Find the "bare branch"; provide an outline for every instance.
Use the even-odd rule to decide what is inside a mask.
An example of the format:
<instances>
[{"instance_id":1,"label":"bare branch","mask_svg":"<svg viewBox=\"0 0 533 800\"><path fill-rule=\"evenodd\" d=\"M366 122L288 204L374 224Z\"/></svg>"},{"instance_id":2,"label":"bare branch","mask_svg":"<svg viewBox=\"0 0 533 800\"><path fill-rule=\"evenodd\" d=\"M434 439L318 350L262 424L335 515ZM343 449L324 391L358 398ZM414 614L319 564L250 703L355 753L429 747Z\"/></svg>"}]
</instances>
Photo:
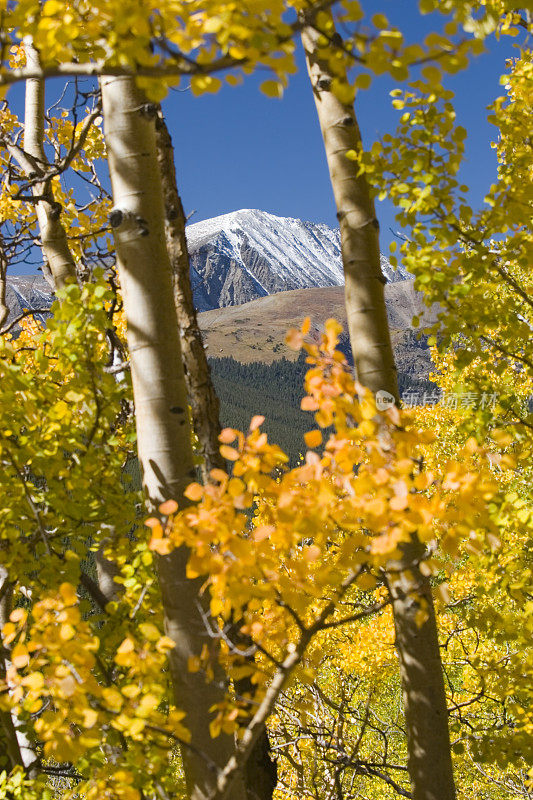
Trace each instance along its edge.
<instances>
[{"instance_id":1,"label":"bare branch","mask_svg":"<svg viewBox=\"0 0 533 800\"><path fill-rule=\"evenodd\" d=\"M29 316L32 316L36 314L49 313L51 310L49 306L48 308L26 309L20 314L16 317L6 326L0 330L0 335L4 335L11 331L21 320Z\"/></svg>"}]
</instances>

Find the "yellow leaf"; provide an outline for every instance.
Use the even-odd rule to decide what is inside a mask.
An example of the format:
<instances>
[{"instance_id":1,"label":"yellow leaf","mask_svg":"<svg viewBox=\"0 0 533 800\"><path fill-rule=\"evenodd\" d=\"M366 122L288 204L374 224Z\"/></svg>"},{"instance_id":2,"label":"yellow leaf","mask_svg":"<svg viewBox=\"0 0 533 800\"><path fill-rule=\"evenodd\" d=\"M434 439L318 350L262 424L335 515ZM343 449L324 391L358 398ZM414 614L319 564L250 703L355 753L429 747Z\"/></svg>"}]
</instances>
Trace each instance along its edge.
<instances>
[{"instance_id":1,"label":"yellow leaf","mask_svg":"<svg viewBox=\"0 0 533 800\"><path fill-rule=\"evenodd\" d=\"M111 687L104 687L102 690L102 694L104 701L109 708L113 711L119 711L122 707L124 702L123 698L119 692L115 688Z\"/></svg>"},{"instance_id":2,"label":"yellow leaf","mask_svg":"<svg viewBox=\"0 0 533 800\"><path fill-rule=\"evenodd\" d=\"M121 644L117 650L117 653L124 654L133 652L135 647L134 642L130 637L126 637Z\"/></svg>"},{"instance_id":3,"label":"yellow leaf","mask_svg":"<svg viewBox=\"0 0 533 800\"><path fill-rule=\"evenodd\" d=\"M355 85L357 89L361 89L366 90L371 86L372 80L372 76L368 73L362 73L357 76L355 81Z\"/></svg>"},{"instance_id":4,"label":"yellow leaf","mask_svg":"<svg viewBox=\"0 0 533 800\"><path fill-rule=\"evenodd\" d=\"M13 649L11 655L11 660L15 667L22 668L29 663L29 654L27 649L25 645L18 643Z\"/></svg>"},{"instance_id":5,"label":"yellow leaf","mask_svg":"<svg viewBox=\"0 0 533 800\"><path fill-rule=\"evenodd\" d=\"M139 694L141 690L139 686L134 684L129 684L121 688L121 693L129 699L133 699Z\"/></svg>"},{"instance_id":6,"label":"yellow leaf","mask_svg":"<svg viewBox=\"0 0 533 800\"><path fill-rule=\"evenodd\" d=\"M355 99L356 88L345 81L335 77L332 82L331 89L332 92L342 104L352 106Z\"/></svg>"},{"instance_id":7,"label":"yellow leaf","mask_svg":"<svg viewBox=\"0 0 533 800\"><path fill-rule=\"evenodd\" d=\"M154 624L150 623L142 623L139 627L140 633L149 641L157 641L160 637L160 632Z\"/></svg>"},{"instance_id":8,"label":"yellow leaf","mask_svg":"<svg viewBox=\"0 0 533 800\"><path fill-rule=\"evenodd\" d=\"M239 496L245 491L246 487L245 483L241 479L237 478L231 478L228 484L227 490L229 495L233 498L235 498Z\"/></svg>"},{"instance_id":9,"label":"yellow leaf","mask_svg":"<svg viewBox=\"0 0 533 800\"><path fill-rule=\"evenodd\" d=\"M98 720L98 716L97 712L93 709L89 708L85 708L83 711L83 724L85 728L91 728L95 725Z\"/></svg>"},{"instance_id":10,"label":"yellow leaf","mask_svg":"<svg viewBox=\"0 0 533 800\"><path fill-rule=\"evenodd\" d=\"M226 76L226 81L229 85L233 86L237 86L243 83L243 79L241 75L235 75L231 74Z\"/></svg>"},{"instance_id":11,"label":"yellow leaf","mask_svg":"<svg viewBox=\"0 0 533 800\"><path fill-rule=\"evenodd\" d=\"M75 588L72 584L66 582L61 584L59 588L59 592L62 598L66 605L74 605L78 603L78 599Z\"/></svg>"},{"instance_id":12,"label":"yellow leaf","mask_svg":"<svg viewBox=\"0 0 533 800\"><path fill-rule=\"evenodd\" d=\"M68 676L58 682L58 689L60 693L63 697L71 697L75 694L77 685L76 681L72 675L68 675Z\"/></svg>"},{"instance_id":13,"label":"yellow leaf","mask_svg":"<svg viewBox=\"0 0 533 800\"><path fill-rule=\"evenodd\" d=\"M196 96L206 93L216 93L222 85L221 80L208 75L196 75L191 78L191 87L192 93Z\"/></svg>"},{"instance_id":14,"label":"yellow leaf","mask_svg":"<svg viewBox=\"0 0 533 800\"><path fill-rule=\"evenodd\" d=\"M173 639L165 635L161 637L157 643L156 648L157 651L162 653L172 649L176 646L176 644Z\"/></svg>"},{"instance_id":15,"label":"yellow leaf","mask_svg":"<svg viewBox=\"0 0 533 800\"><path fill-rule=\"evenodd\" d=\"M280 99L283 95L283 85L277 81L273 80L268 80L261 83L260 90L267 96L273 98Z\"/></svg>"},{"instance_id":16,"label":"yellow leaf","mask_svg":"<svg viewBox=\"0 0 533 800\"><path fill-rule=\"evenodd\" d=\"M53 17L64 13L65 7L63 3L58 0L47 0L44 5L41 12L43 16Z\"/></svg>"},{"instance_id":17,"label":"yellow leaf","mask_svg":"<svg viewBox=\"0 0 533 800\"><path fill-rule=\"evenodd\" d=\"M377 409L373 398L366 396L361 402L360 406L363 419L370 420L377 415Z\"/></svg>"},{"instance_id":18,"label":"yellow leaf","mask_svg":"<svg viewBox=\"0 0 533 800\"><path fill-rule=\"evenodd\" d=\"M39 672L33 672L28 675L22 680L22 684L27 687L33 691L37 691L41 689L44 685L44 676Z\"/></svg>"},{"instance_id":19,"label":"yellow leaf","mask_svg":"<svg viewBox=\"0 0 533 800\"><path fill-rule=\"evenodd\" d=\"M75 631L72 625L66 623L61 625L59 633L61 640L66 641L73 639L75 635Z\"/></svg>"},{"instance_id":20,"label":"yellow leaf","mask_svg":"<svg viewBox=\"0 0 533 800\"><path fill-rule=\"evenodd\" d=\"M384 14L380 13L372 16L372 22L375 27L379 29L386 29L389 25L387 18Z\"/></svg>"}]
</instances>

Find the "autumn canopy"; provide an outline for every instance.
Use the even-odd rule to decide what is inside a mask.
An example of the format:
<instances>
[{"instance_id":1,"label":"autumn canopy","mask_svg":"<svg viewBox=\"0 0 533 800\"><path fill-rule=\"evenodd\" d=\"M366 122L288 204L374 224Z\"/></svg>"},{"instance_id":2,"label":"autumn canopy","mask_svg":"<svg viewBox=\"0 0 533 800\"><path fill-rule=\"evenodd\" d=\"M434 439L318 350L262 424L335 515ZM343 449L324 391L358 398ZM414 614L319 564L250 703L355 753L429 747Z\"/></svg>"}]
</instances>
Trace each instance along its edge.
<instances>
[{"instance_id":1,"label":"autumn canopy","mask_svg":"<svg viewBox=\"0 0 533 800\"><path fill-rule=\"evenodd\" d=\"M387 20L387 3L317 1L115 0L3 0L0 129L0 798L27 800L392 800L501 800L533 797L533 608L532 589L533 205L531 8L502 0L419 0L419 12L434 22L434 31L418 41ZM339 223L352 363L339 348L340 324L331 318L320 332L300 307L285 341L308 365L300 408L308 423L297 464L265 433L265 416L254 414L245 432L222 424L192 297L184 213L175 176L180 163L160 104L173 86L201 95L264 73L261 91L279 99L298 66L298 47L306 60ZM492 401L403 408L385 301L375 200L393 201L399 235L388 256L410 272L433 321L412 320L431 352L435 392ZM462 174L468 131L459 125L447 76L466 70L486 43L516 42L500 90L487 112L498 163L479 208L473 207ZM384 73L396 83L390 97L376 97L397 111L397 126L373 143L364 135L368 120L355 117L354 99ZM7 288L16 268L38 261L54 303L13 316ZM23 84L23 110L11 99Z\"/></svg>"}]
</instances>

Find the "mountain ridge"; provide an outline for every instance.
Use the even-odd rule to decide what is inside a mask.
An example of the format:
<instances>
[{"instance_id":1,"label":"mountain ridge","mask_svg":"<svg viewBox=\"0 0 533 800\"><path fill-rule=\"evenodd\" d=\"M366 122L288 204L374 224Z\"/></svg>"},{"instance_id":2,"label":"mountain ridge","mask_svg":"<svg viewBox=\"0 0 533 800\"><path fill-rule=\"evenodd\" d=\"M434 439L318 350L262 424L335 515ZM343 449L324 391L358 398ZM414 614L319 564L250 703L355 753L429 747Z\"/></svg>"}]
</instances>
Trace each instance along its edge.
<instances>
[{"instance_id":1,"label":"mountain ridge","mask_svg":"<svg viewBox=\"0 0 533 800\"><path fill-rule=\"evenodd\" d=\"M344 278L339 230L322 223L313 223L290 217L281 217L256 209L243 209L188 225L186 230L191 264L191 278L195 303L199 311L237 305L280 292L315 287L342 286ZM388 283L397 282L409 277L403 268L394 269L385 257L381 255L382 271Z\"/></svg>"}]
</instances>

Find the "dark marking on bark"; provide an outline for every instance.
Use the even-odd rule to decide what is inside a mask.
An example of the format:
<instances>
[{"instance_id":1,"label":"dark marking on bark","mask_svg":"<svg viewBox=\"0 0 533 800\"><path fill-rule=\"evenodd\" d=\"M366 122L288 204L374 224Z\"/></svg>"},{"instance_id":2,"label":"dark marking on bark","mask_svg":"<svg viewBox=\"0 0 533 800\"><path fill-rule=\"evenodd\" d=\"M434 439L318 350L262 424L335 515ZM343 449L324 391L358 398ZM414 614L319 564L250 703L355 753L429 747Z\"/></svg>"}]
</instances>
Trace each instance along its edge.
<instances>
[{"instance_id":1,"label":"dark marking on bark","mask_svg":"<svg viewBox=\"0 0 533 800\"><path fill-rule=\"evenodd\" d=\"M119 209L113 209L109 215L109 222L112 228L117 228L121 225L124 218L124 213Z\"/></svg>"}]
</instances>

